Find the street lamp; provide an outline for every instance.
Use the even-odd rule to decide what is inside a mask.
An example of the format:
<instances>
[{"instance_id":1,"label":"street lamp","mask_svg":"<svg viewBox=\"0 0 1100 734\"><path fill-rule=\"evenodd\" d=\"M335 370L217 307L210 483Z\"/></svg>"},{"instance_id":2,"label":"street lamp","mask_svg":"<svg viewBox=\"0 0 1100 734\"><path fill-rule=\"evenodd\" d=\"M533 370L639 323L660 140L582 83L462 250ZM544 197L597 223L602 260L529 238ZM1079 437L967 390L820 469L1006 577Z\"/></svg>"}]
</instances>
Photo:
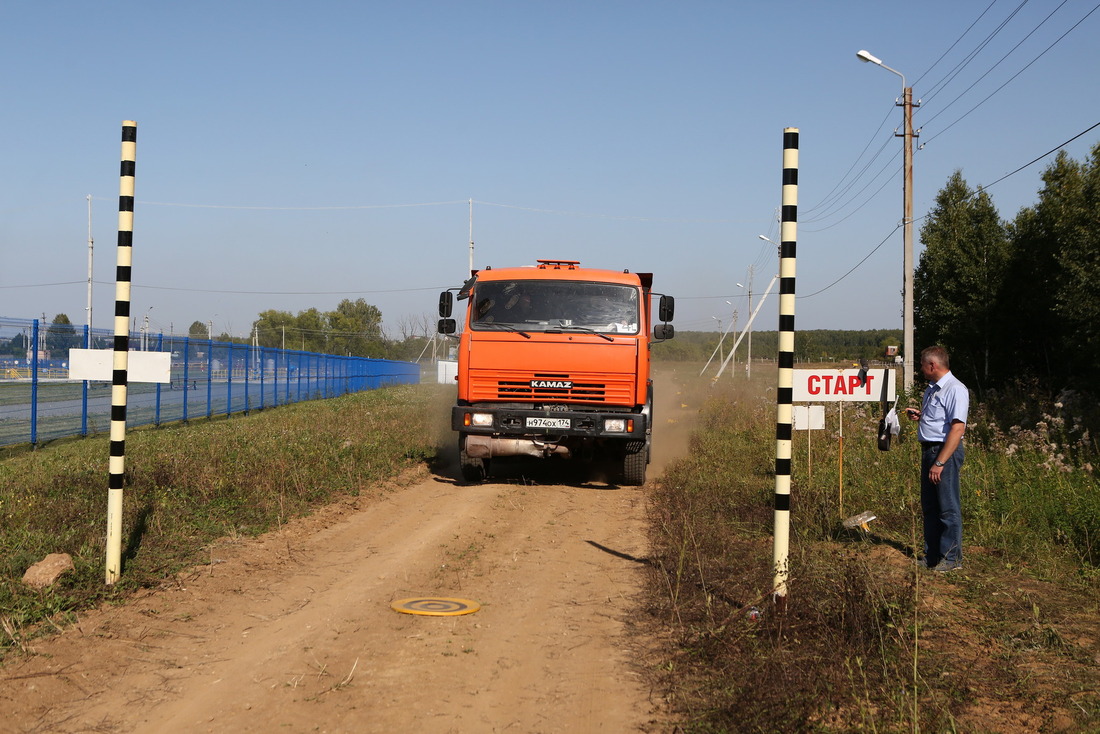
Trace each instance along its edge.
<instances>
[{"instance_id":1,"label":"street lamp","mask_svg":"<svg viewBox=\"0 0 1100 734\"><path fill-rule=\"evenodd\" d=\"M886 65L879 59L865 50L859 50L856 55L859 60L877 65L901 77L902 81L902 101L897 105L903 107L904 114L903 143L904 156L903 167L903 276L904 280L903 297L903 383L906 391L911 390L914 379L914 321L913 298L913 206L912 201L913 163L912 159L914 134L912 122L913 107L912 88L907 86L904 74Z\"/></svg>"},{"instance_id":2,"label":"street lamp","mask_svg":"<svg viewBox=\"0 0 1100 734\"><path fill-rule=\"evenodd\" d=\"M758 235L759 239L771 243L777 247L777 256L781 255L780 251L781 249L780 244L775 242L766 236L762 235Z\"/></svg>"},{"instance_id":3,"label":"street lamp","mask_svg":"<svg viewBox=\"0 0 1100 734\"><path fill-rule=\"evenodd\" d=\"M147 351L148 347L149 314L149 313L153 308L153 306L149 306L147 311L144 315L143 322L141 329L141 337L140 341L141 345L141 351Z\"/></svg>"}]
</instances>

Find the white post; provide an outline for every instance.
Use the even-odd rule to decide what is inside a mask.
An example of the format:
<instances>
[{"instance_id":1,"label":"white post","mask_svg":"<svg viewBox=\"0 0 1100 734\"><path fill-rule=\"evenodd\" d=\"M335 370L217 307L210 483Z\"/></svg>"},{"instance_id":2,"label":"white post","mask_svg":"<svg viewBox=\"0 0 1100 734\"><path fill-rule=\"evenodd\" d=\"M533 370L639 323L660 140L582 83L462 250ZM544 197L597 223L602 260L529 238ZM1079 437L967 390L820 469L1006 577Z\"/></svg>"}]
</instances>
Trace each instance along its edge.
<instances>
[{"instance_id":1,"label":"white post","mask_svg":"<svg viewBox=\"0 0 1100 734\"><path fill-rule=\"evenodd\" d=\"M795 334L795 296L799 129L786 127L783 138L779 316L776 449L773 540L774 600L778 611L784 611L786 607L789 575L789 534L790 522L792 418Z\"/></svg>"},{"instance_id":2,"label":"white post","mask_svg":"<svg viewBox=\"0 0 1100 734\"><path fill-rule=\"evenodd\" d=\"M94 245L92 233L92 196L87 194L88 224L88 266L87 289L87 322L89 334L89 347L91 346L91 342L93 306L93 253Z\"/></svg>"},{"instance_id":3,"label":"white post","mask_svg":"<svg viewBox=\"0 0 1100 734\"><path fill-rule=\"evenodd\" d=\"M112 383L112 403L110 429L110 453L105 575L106 584L112 585L119 579L121 571L121 559L125 440L126 430L127 384L131 279L136 147L136 122L123 122L122 133L116 284L116 299Z\"/></svg>"}]
</instances>

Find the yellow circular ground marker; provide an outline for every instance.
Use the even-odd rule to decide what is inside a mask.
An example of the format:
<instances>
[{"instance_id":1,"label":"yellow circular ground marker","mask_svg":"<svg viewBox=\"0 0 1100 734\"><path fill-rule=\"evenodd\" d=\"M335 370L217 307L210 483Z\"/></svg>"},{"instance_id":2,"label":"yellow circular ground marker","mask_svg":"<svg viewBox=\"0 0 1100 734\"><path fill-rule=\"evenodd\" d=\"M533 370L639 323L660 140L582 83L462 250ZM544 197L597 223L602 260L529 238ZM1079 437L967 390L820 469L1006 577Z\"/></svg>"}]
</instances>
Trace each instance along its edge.
<instances>
[{"instance_id":1,"label":"yellow circular ground marker","mask_svg":"<svg viewBox=\"0 0 1100 734\"><path fill-rule=\"evenodd\" d=\"M468 614L476 612L480 609L480 604L476 601L454 598L428 597L413 598L395 601L391 604L391 608L396 611L402 613L432 616L455 616Z\"/></svg>"}]
</instances>

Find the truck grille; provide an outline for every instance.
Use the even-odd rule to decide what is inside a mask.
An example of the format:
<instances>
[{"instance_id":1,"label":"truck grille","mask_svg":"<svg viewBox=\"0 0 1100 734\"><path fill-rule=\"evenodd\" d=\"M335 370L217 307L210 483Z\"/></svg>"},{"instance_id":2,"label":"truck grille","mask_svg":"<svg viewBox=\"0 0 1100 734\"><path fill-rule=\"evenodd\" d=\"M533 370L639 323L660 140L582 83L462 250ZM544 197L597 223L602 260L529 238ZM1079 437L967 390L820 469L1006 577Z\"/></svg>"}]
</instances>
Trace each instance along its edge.
<instances>
[{"instance_id":1,"label":"truck grille","mask_svg":"<svg viewBox=\"0 0 1100 734\"><path fill-rule=\"evenodd\" d=\"M529 373L486 371L471 374L471 402L498 401L543 401L623 405L631 405L635 403L632 380L619 375L597 374L572 375L556 373ZM571 382L571 387L532 387L532 381Z\"/></svg>"}]
</instances>

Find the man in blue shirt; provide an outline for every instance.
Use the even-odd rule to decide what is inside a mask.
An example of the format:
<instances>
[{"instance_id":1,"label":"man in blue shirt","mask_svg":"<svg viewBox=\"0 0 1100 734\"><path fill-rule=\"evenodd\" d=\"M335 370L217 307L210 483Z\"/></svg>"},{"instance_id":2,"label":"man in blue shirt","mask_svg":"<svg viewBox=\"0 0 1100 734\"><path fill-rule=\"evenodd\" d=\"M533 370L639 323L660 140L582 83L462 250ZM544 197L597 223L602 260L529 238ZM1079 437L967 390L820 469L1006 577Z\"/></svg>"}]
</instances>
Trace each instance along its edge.
<instances>
[{"instance_id":1,"label":"man in blue shirt","mask_svg":"<svg viewBox=\"0 0 1100 734\"><path fill-rule=\"evenodd\" d=\"M924 393L921 410L906 408L910 420L919 421L918 436L921 447L921 496L924 531L924 562L926 567L941 572L956 570L962 567L962 526L959 475L964 459L963 436L965 432L969 403L969 390L949 371L949 358L945 348L934 346L921 351L921 373L930 382Z\"/></svg>"}]
</instances>

